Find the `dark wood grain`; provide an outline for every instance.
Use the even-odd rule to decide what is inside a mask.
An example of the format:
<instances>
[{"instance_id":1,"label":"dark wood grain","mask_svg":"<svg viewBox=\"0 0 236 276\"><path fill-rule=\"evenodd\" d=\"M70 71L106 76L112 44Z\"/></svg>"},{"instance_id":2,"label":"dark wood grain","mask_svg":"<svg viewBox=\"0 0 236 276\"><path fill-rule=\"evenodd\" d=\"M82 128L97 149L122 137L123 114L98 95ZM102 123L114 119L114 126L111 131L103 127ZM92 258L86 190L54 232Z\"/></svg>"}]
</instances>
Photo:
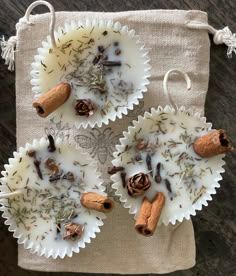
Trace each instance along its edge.
<instances>
[{"instance_id":1,"label":"dark wood grain","mask_svg":"<svg viewBox=\"0 0 236 276\"><path fill-rule=\"evenodd\" d=\"M221 182L222 187L208 207L193 219L196 237L197 249L197 264L192 270L176 272L169 274L176 276L214 276L218 275L227 276L236 275L236 241L236 165L235 151L226 157L226 162L224 178ZM50 0L57 11L74 11L78 10L85 11L119 11L140 9L199 9L208 12L210 24L217 28L229 25L232 31L236 32L236 1L204 0L197 1L193 0L178 1L172 0L125 0L119 1L105 0L101 1L89 0L72 1L58 0ZM236 55L231 59L226 58L226 46L211 45L211 51L210 73L209 89L206 102L206 113L208 120L212 122L215 128L225 128L234 145L236 144ZM10 73L0 60L0 170L15 150L15 89L14 84L15 78L14 73ZM52 273L45 273L26 271L17 267L17 243L0 218L0 275L52 275ZM24 13L31 0L0 0L0 34L10 36L15 34L15 23ZM48 11L43 7L37 7L34 12L38 13ZM60 273L60 275L72 275L72 273Z\"/></svg>"}]
</instances>

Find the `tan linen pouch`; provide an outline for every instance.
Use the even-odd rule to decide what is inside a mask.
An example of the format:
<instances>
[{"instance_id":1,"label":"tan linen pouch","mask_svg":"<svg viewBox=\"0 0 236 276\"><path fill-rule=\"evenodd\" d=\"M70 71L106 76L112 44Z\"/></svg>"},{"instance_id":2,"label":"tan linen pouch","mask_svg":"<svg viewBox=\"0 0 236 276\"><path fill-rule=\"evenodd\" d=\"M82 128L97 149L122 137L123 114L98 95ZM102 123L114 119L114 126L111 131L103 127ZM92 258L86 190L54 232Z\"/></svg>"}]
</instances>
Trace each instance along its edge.
<instances>
[{"instance_id":1,"label":"tan linen pouch","mask_svg":"<svg viewBox=\"0 0 236 276\"><path fill-rule=\"evenodd\" d=\"M17 147L22 146L27 142L31 142L35 138L39 138L45 135L45 131L64 138L81 146L97 160L107 187L108 195L113 195L107 168L112 159L112 153L122 133L138 115L142 114L151 107L168 104L162 88L163 75L169 70L174 68L187 72L192 82L192 91L187 91L185 82L181 77L173 76L169 78L169 88L173 101L178 105L184 105L202 113L203 114L209 76L209 40L207 31L190 29L186 26L186 22L193 20L207 24L207 14L200 11L160 10L149 10L145 11L133 11L116 13L70 12L56 12L56 27L63 26L65 21L76 20L86 18L98 18L112 19L135 30L150 51L151 65L151 83L148 87L148 91L138 106L126 116L97 130L85 129L71 129L61 123L55 124L44 119L38 117L32 107L33 95L30 82L31 78L30 74L33 58L37 53L37 49L46 38L50 21L50 14L46 14L30 16L30 21L34 24L28 24L22 19L17 25L16 74ZM18 253L18 265L25 269L45 271L60 271L128 274L151 273L162 273L191 268L195 263L195 245L194 234L191 220L166 227L160 226L153 237L147 238L137 234L134 229L134 219L122 205L116 199L116 207L104 222L105 224L95 239L77 254L70 258L52 260L32 254L20 245Z\"/></svg>"}]
</instances>

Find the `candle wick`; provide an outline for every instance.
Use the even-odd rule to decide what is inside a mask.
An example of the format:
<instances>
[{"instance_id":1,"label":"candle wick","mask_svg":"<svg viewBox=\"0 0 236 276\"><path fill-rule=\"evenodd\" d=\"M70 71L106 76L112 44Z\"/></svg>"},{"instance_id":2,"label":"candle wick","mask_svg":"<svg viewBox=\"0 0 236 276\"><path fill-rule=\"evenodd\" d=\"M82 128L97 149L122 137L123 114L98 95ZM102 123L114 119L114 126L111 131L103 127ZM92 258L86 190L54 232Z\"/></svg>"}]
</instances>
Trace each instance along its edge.
<instances>
[{"instance_id":1,"label":"candle wick","mask_svg":"<svg viewBox=\"0 0 236 276\"><path fill-rule=\"evenodd\" d=\"M9 198L17 195L21 195L22 193L22 191L20 190L16 190L16 191L8 193L1 193L0 195L0 199L5 198Z\"/></svg>"}]
</instances>

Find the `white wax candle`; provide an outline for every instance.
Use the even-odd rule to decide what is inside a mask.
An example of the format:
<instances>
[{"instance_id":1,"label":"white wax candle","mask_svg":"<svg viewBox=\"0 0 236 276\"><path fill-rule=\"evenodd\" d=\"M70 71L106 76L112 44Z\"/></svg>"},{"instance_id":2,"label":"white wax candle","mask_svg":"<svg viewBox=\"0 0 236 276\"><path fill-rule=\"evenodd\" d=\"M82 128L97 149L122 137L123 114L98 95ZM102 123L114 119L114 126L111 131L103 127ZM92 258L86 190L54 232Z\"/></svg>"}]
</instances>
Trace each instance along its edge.
<instances>
[{"instance_id":1,"label":"white wax candle","mask_svg":"<svg viewBox=\"0 0 236 276\"><path fill-rule=\"evenodd\" d=\"M32 83L37 86L32 89L41 94L45 93L61 81L68 82L72 85L72 93L70 98L53 114L67 122L81 124L81 121L87 122L91 122L92 125L98 122L104 121L108 122L108 119L114 119L115 114L120 114L129 108L142 97L142 91L147 83L148 70L147 59L147 54L142 45L133 34L127 32L127 29L114 29L112 25L106 26L80 26L76 28L69 26L67 32L65 30L58 35L57 44L57 48L52 49L47 47L39 49L40 56L36 56L36 61L33 65L34 70ZM76 115L74 108L77 99L90 99L95 107L95 113L90 117ZM120 66L102 66L103 62L120 62Z\"/></svg>"},{"instance_id":2,"label":"white wax candle","mask_svg":"<svg viewBox=\"0 0 236 276\"><path fill-rule=\"evenodd\" d=\"M151 182L151 186L142 196L136 197L128 196L127 187L123 188L122 183L118 175L111 177L118 182L113 186L117 190L117 194L121 196L121 201L126 202L125 206L131 208L131 213L139 211L144 195L151 201L157 192L163 192L166 198L160 221L166 224L171 221L174 222L176 218L182 219L189 211L192 212L194 206L203 195L210 199L207 194L215 193L215 187L219 186L216 180L219 180L219 171L222 172L222 155L209 158L202 158L195 153L193 149L193 144L195 139L205 134L209 131L209 124L205 123L197 117L187 112L180 111L174 112L166 108L151 115L150 113L135 123L135 127L131 127L119 147L112 165L124 167L126 175L126 181L130 177L140 172L148 174ZM150 156L151 166L151 170L149 169L146 160L148 154ZM155 176L159 177L160 182L155 180Z\"/></svg>"},{"instance_id":3,"label":"white wax candle","mask_svg":"<svg viewBox=\"0 0 236 276\"><path fill-rule=\"evenodd\" d=\"M96 171L96 167L88 156L68 145L56 143L56 151L52 152L48 152L48 141L41 139L39 143L35 142L24 149L22 147L19 153L15 154L15 159L12 159L4 174L2 192L10 192L18 190L22 191L22 195L17 195L8 199L2 199L1 202L4 206L4 217L7 217L11 223L10 229L15 230L14 237L20 237L20 242L24 241L26 247L32 248L40 253L45 249L45 254L49 256L50 249L54 252L52 254L55 258L58 253L62 255L66 248L69 255L80 247L84 247L85 242L89 242L91 237L95 237L95 232L99 231L99 226L103 224L102 220L105 216L101 213L84 208L80 202L80 197L83 192L92 191L104 195L104 189ZM52 173L45 165L45 161L49 158L53 159L59 168L59 174L64 175L70 171L74 176L74 181L63 179L50 182L50 176ZM74 240L67 239L63 239L64 233L64 224L68 222L80 224L84 228L82 237ZM38 175L34 162L36 159L40 161L40 168L43 180ZM30 150L35 151L35 157L31 157L27 154Z\"/></svg>"}]
</instances>

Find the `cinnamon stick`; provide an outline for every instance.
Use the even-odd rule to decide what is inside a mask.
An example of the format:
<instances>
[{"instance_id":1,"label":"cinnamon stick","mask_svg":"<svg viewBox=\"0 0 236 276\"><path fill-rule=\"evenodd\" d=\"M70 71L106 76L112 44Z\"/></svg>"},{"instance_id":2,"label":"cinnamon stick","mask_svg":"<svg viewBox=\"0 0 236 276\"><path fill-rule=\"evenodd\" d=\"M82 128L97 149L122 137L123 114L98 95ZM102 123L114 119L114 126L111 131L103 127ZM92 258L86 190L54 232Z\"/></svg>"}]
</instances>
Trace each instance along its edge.
<instances>
[{"instance_id":1,"label":"cinnamon stick","mask_svg":"<svg viewBox=\"0 0 236 276\"><path fill-rule=\"evenodd\" d=\"M204 157L210 157L227 152L232 151L233 148L231 143L227 137L225 130L221 129L220 130L216 130L205 135L199 138L195 141L193 146L194 150L199 156Z\"/></svg>"},{"instance_id":2,"label":"cinnamon stick","mask_svg":"<svg viewBox=\"0 0 236 276\"><path fill-rule=\"evenodd\" d=\"M33 107L36 108L37 114L41 117L46 117L58 108L63 104L64 104L69 97L71 92L71 88L70 84L62 82L57 85L50 90L35 101L33 103Z\"/></svg>"},{"instance_id":3,"label":"cinnamon stick","mask_svg":"<svg viewBox=\"0 0 236 276\"><path fill-rule=\"evenodd\" d=\"M152 236L155 230L162 212L163 207L165 203L165 198L164 193L160 192L155 195L155 196L152 202L152 203L145 197L144 197L138 217L136 221L135 228L137 232L145 236Z\"/></svg>"},{"instance_id":4,"label":"cinnamon stick","mask_svg":"<svg viewBox=\"0 0 236 276\"><path fill-rule=\"evenodd\" d=\"M92 209L101 212L107 213L111 211L114 207L114 201L111 199L105 196L91 192L87 192L89 193L83 193L80 200L81 200L81 204L85 207L89 209Z\"/></svg>"},{"instance_id":5,"label":"cinnamon stick","mask_svg":"<svg viewBox=\"0 0 236 276\"><path fill-rule=\"evenodd\" d=\"M152 204L150 203L146 197L144 197L140 210L138 217L136 221L135 228L138 232L138 233L143 234L144 231L146 226L147 226L147 219L150 217L151 213Z\"/></svg>"}]
</instances>

